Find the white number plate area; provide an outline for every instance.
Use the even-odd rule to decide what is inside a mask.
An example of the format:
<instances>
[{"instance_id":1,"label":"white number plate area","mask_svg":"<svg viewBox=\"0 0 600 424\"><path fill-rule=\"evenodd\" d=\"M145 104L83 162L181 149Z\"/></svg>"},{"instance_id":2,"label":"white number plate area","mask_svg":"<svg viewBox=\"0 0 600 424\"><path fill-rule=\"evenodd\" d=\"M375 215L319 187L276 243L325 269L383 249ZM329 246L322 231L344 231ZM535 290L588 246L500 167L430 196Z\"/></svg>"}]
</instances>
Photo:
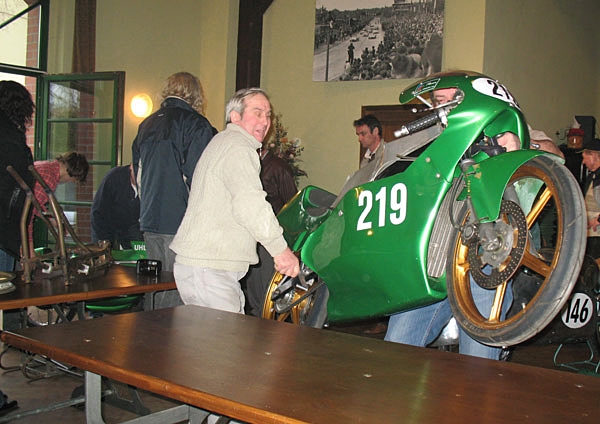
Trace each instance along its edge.
<instances>
[{"instance_id":1,"label":"white number plate area","mask_svg":"<svg viewBox=\"0 0 600 424\"><path fill-rule=\"evenodd\" d=\"M358 205L361 212L356 227L357 231L371 230L374 226L381 227L388 225L399 225L406 219L407 195L407 189L405 184L398 183L390 187L383 187L376 193L369 190L364 190L359 194L358 201ZM372 211L376 211L373 216L369 217Z\"/></svg>"},{"instance_id":2,"label":"white number plate area","mask_svg":"<svg viewBox=\"0 0 600 424\"><path fill-rule=\"evenodd\" d=\"M592 319L594 310L593 301L586 293L574 293L567 303L562 313L561 318L565 326L574 329L580 328L584 326Z\"/></svg>"},{"instance_id":3,"label":"white number plate area","mask_svg":"<svg viewBox=\"0 0 600 424\"><path fill-rule=\"evenodd\" d=\"M488 96L501 100L510 104L520 109L518 104L516 100L506 87L498 82L487 78L478 78L472 82L473 88L477 91Z\"/></svg>"}]
</instances>

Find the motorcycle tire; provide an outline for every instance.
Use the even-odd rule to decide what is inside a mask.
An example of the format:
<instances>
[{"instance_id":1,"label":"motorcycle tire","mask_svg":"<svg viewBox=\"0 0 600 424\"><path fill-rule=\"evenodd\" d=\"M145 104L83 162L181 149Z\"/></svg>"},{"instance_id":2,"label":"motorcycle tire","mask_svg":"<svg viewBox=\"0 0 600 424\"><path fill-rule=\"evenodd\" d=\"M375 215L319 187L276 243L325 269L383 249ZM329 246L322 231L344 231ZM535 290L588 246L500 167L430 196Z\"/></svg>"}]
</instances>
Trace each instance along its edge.
<instances>
[{"instance_id":1,"label":"motorcycle tire","mask_svg":"<svg viewBox=\"0 0 600 424\"><path fill-rule=\"evenodd\" d=\"M493 301L489 311L480 311L475 304L471 288L475 281L471 276L468 247L462 240L460 226L453 230L446 272L448 300L459 325L474 339L491 346L504 347L513 346L531 338L544 329L564 307L577 280L584 258L586 242L586 216L584 200L576 180L567 168L548 157L540 156L528 161L516 170L505 190L506 198L518 181L537 180L543 184L528 213L524 213L527 221L527 245L518 252L521 256L515 271L508 279L489 291ZM512 298L512 280L520 273L536 276L532 280L536 283L531 299L513 307L510 315L506 315ZM466 205L462 205L457 223L465 223L469 213ZM509 213L502 213L499 219L509 224L513 221ZM544 220L549 216L557 222L549 226ZM532 231L540 230L540 238L532 237ZM542 248L551 255L537 253ZM513 231L519 230L513 226Z\"/></svg>"}]
</instances>

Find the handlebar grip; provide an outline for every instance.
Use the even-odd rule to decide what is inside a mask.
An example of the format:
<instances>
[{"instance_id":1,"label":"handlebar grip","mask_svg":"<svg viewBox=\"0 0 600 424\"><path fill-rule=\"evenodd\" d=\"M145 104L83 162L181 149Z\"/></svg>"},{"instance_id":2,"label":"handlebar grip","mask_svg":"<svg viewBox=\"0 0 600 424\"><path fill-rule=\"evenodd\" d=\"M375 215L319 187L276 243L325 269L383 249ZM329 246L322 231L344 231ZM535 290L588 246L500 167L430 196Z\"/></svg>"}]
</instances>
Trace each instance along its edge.
<instances>
[{"instance_id":1,"label":"handlebar grip","mask_svg":"<svg viewBox=\"0 0 600 424\"><path fill-rule=\"evenodd\" d=\"M440 115L439 110L432 113L421 118L404 125L401 129L394 132L394 136L398 138L417 132L430 127L442 121L442 117Z\"/></svg>"}]
</instances>

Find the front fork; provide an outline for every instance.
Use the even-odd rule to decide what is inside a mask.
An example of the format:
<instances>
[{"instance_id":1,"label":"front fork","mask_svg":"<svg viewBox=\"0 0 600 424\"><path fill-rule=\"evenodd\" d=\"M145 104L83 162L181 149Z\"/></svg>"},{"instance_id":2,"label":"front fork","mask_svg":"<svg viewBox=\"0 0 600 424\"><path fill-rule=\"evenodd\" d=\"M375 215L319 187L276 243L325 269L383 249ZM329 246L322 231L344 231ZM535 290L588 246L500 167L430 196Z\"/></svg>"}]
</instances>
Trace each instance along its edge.
<instances>
[{"instance_id":1,"label":"front fork","mask_svg":"<svg viewBox=\"0 0 600 424\"><path fill-rule=\"evenodd\" d=\"M500 286L510 279L521 263L526 246L530 245L527 219L521 207L517 191L513 185L507 184L503 191L498 219L490 220L488 216L481 216L477 211L472 200L470 183L475 175L476 163L472 158L466 158L461 161L460 165L465 182L465 190L468 212L467 219L461 229L461 243L469 248L468 258L471 275L477 284L486 289L492 289Z\"/></svg>"}]
</instances>

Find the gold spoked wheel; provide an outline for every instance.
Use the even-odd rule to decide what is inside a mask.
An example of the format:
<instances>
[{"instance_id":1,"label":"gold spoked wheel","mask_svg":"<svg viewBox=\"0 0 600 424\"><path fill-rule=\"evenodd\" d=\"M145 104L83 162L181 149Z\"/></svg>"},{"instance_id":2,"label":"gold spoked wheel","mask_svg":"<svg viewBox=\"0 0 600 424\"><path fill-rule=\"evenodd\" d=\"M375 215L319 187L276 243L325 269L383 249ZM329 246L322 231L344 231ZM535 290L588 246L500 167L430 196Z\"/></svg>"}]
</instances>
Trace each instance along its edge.
<instances>
[{"instance_id":1,"label":"gold spoked wheel","mask_svg":"<svg viewBox=\"0 0 600 424\"><path fill-rule=\"evenodd\" d=\"M510 346L531 338L545 327L563 308L577 279L584 258L586 229L585 206L576 181L568 169L549 158L541 156L528 161L515 172L505 191L505 198L517 198L526 218L526 230L512 209L502 210L499 219L487 227L479 225L478 242L464 242L461 229L456 229L452 235L452 243L447 264L447 280L448 298L455 317L466 332L479 341L494 346ZM505 281L495 281L484 289L472 277L473 272L501 275ZM468 221L468 212L465 204L457 222L464 224ZM523 229L527 232L525 248L518 248L518 240L523 240ZM517 290L524 290L531 294L525 297L518 296ZM511 304L513 295L520 300ZM502 273L507 267L511 268L509 273ZM489 243L492 234L495 243Z\"/></svg>"},{"instance_id":2,"label":"gold spoked wheel","mask_svg":"<svg viewBox=\"0 0 600 424\"><path fill-rule=\"evenodd\" d=\"M300 325L302 322L302 313L310 303L312 297L308 297L300 301L297 305L293 306L287 310L289 305L299 301L303 293L299 293L297 289L293 288L287 293L283 295L282 300L271 301L273 294L285 276L276 271L272 278L267 291L263 305L262 317L266 319L291 322ZM277 312L279 310L282 312Z\"/></svg>"},{"instance_id":3,"label":"gold spoked wheel","mask_svg":"<svg viewBox=\"0 0 600 424\"><path fill-rule=\"evenodd\" d=\"M313 271L302 264L299 276L292 279L276 272L270 282L263 304L262 317L266 319L289 322L299 325L311 326L317 328L322 328L327 318L327 302L329 295L327 288Z\"/></svg>"}]
</instances>

